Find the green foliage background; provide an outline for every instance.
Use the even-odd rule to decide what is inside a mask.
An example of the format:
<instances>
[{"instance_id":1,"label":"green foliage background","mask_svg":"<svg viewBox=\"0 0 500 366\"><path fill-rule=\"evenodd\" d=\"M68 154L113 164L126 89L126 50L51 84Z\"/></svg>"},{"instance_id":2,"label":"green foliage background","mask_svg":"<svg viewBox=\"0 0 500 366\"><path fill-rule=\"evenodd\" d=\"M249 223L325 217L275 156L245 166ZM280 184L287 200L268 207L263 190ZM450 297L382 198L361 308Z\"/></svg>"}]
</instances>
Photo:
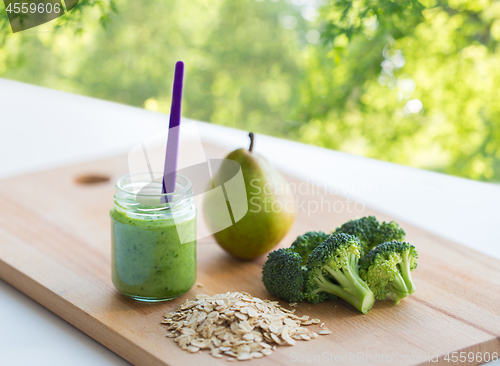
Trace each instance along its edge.
<instances>
[{"instance_id":1,"label":"green foliage background","mask_svg":"<svg viewBox=\"0 0 500 366\"><path fill-rule=\"evenodd\" d=\"M169 113L173 64L181 58L187 64L184 113L186 117L277 136L375 158L485 181L500 181L500 0L337 0L321 4L305 0L194 0L187 2L164 0L133 2L129 0L82 0L74 11L55 21L27 31L11 34L4 9L0 8L0 77L8 78Z\"/></svg>"}]
</instances>

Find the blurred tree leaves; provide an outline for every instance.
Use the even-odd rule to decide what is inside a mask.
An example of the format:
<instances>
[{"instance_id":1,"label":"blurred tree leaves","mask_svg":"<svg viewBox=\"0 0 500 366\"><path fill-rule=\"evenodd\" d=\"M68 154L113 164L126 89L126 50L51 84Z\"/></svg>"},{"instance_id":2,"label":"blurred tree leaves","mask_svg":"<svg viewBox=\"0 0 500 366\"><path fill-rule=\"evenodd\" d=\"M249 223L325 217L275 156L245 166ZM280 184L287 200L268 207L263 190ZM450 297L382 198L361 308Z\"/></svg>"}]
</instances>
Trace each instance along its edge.
<instances>
[{"instance_id":1,"label":"blurred tree leaves","mask_svg":"<svg viewBox=\"0 0 500 366\"><path fill-rule=\"evenodd\" d=\"M20 42L12 42L2 76L168 113L170 106L171 80L174 62L181 59L186 62L187 79L183 109L183 115L224 125L248 129L276 135L286 135L290 129L286 120L299 97L298 85L294 80L299 71L300 45L297 41L297 29L305 24L298 10L281 2L264 4L251 0L193 0L189 4L172 0L144 2L117 0L119 14L102 31L96 24L97 17L85 22L80 35L75 37L73 28L60 27L52 36L41 33L24 37ZM299 24L295 30L287 30L282 27L279 17L295 14ZM29 61L36 56L38 62Z\"/></svg>"},{"instance_id":2,"label":"blurred tree leaves","mask_svg":"<svg viewBox=\"0 0 500 366\"><path fill-rule=\"evenodd\" d=\"M500 0L329 0L319 10L317 1L194 0L189 2L164 1L134 2L127 0L84 0L69 14L30 33L8 34L0 16L0 76L169 113L172 73L174 62L182 58L187 64L184 116L215 123L284 137L353 153L480 180L500 181L500 93L496 90L500 84ZM323 35L317 44L317 28Z\"/></svg>"},{"instance_id":3,"label":"blurred tree leaves","mask_svg":"<svg viewBox=\"0 0 500 366\"><path fill-rule=\"evenodd\" d=\"M346 37L349 41L358 35L363 35L369 38L373 38L375 34L385 33L395 39L398 39L412 32L414 28L423 18L422 12L425 6L418 0L395 0L391 1L383 0L329 0L329 3L323 7L322 17L326 24L324 32L324 39L333 43L337 37Z\"/></svg>"},{"instance_id":4,"label":"blurred tree leaves","mask_svg":"<svg viewBox=\"0 0 500 366\"><path fill-rule=\"evenodd\" d=\"M500 95L496 86L500 85L500 52L499 47L500 1L450 0L391 1L371 0L339 0L328 3L322 10L324 32L323 39L326 49L308 47L307 54L306 77L301 86L302 105L297 109L296 119L301 121L300 134L303 141L372 157L475 179L500 181Z\"/></svg>"}]
</instances>

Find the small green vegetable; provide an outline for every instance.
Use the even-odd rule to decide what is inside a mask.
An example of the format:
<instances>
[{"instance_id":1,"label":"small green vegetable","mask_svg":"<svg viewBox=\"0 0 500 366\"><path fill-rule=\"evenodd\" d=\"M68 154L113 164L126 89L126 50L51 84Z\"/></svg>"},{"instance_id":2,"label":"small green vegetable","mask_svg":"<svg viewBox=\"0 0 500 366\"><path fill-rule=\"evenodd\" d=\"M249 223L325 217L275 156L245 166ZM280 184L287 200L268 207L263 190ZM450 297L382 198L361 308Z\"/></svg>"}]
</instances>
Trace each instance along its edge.
<instances>
[{"instance_id":1,"label":"small green vegetable","mask_svg":"<svg viewBox=\"0 0 500 366\"><path fill-rule=\"evenodd\" d=\"M308 257L315 248L327 239L331 235L320 231L318 232L310 231L299 237L291 244L291 249L297 253L302 257L302 264L305 265Z\"/></svg>"},{"instance_id":2,"label":"small green vegetable","mask_svg":"<svg viewBox=\"0 0 500 366\"><path fill-rule=\"evenodd\" d=\"M281 299L291 302L307 301L314 303L341 298L365 314L370 310L376 299L392 299L398 304L401 300L415 291L410 272L416 268L418 255L414 246L404 242L405 232L394 222L379 222L373 215L349 221L341 226L331 235L320 232L308 232L296 239L289 248L276 250L270 253L263 267L263 283L269 293Z\"/></svg>"},{"instance_id":3,"label":"small green vegetable","mask_svg":"<svg viewBox=\"0 0 500 366\"><path fill-rule=\"evenodd\" d=\"M411 278L410 272L414 270L417 266L418 253L413 245L407 243L396 241L380 244L363 258L360 264L360 274L374 293L377 299L392 299L397 304L405 297L415 292L415 287Z\"/></svg>"},{"instance_id":4,"label":"small green vegetable","mask_svg":"<svg viewBox=\"0 0 500 366\"><path fill-rule=\"evenodd\" d=\"M338 233L332 235L324 242L313 250L307 261L307 271L305 285L305 298L312 303L320 302L333 297L339 297L351 304L361 312L366 314L374 304L375 298L373 293L365 282L361 279L358 269L358 263L360 256L360 242L358 238L354 236L342 233Z\"/></svg>"},{"instance_id":5,"label":"small green vegetable","mask_svg":"<svg viewBox=\"0 0 500 366\"><path fill-rule=\"evenodd\" d=\"M291 302L297 302L305 300L303 291L304 283L304 274L306 270L302 265L302 260L301 256L290 248L281 248L270 253L263 267L263 282L267 291L278 298Z\"/></svg>"}]
</instances>

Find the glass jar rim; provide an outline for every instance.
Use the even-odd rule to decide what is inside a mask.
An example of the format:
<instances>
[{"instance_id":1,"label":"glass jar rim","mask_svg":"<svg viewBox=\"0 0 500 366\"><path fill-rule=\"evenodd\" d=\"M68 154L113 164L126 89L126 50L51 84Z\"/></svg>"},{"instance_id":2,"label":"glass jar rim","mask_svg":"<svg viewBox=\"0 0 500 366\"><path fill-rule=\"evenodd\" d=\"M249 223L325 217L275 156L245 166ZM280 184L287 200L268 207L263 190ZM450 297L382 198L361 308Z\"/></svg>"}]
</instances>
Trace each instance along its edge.
<instances>
[{"instance_id":1,"label":"glass jar rim","mask_svg":"<svg viewBox=\"0 0 500 366\"><path fill-rule=\"evenodd\" d=\"M135 196L156 197L168 197L188 192L192 189L192 184L190 180L186 177L180 174L176 174L176 184L179 180L184 180L185 184L179 182L183 187L179 190L169 193L150 194L138 193L128 190L123 187L123 184L125 180L134 176L146 175L151 176L159 176L163 177L163 172L140 172L136 173L130 174L120 177L117 181L115 185L118 190L127 194L134 194ZM157 180L149 180L149 182L154 182Z\"/></svg>"}]
</instances>

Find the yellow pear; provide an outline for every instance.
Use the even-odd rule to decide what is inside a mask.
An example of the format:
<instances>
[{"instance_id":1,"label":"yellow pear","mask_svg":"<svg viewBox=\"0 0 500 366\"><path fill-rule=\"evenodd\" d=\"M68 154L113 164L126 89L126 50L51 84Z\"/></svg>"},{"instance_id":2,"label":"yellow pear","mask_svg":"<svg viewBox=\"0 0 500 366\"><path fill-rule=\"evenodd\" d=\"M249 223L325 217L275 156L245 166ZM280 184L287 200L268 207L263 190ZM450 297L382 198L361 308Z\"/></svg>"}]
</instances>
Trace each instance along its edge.
<instances>
[{"instance_id":1,"label":"yellow pear","mask_svg":"<svg viewBox=\"0 0 500 366\"><path fill-rule=\"evenodd\" d=\"M276 246L287 233L293 224L296 214L295 200L291 188L282 175L261 155L253 151L254 135L250 133L250 146L248 150L241 148L229 153L214 176L213 182L223 183L229 181L234 175L234 161L239 163L244 180L246 195L246 202L242 205L249 208L240 219L235 213L231 198L226 192L226 199L233 224L213 235L218 244L229 253L241 259L254 259L266 253ZM203 205L204 209L204 216L208 226L211 230L220 226L224 213L210 212L212 205L211 198L206 198Z\"/></svg>"}]
</instances>

